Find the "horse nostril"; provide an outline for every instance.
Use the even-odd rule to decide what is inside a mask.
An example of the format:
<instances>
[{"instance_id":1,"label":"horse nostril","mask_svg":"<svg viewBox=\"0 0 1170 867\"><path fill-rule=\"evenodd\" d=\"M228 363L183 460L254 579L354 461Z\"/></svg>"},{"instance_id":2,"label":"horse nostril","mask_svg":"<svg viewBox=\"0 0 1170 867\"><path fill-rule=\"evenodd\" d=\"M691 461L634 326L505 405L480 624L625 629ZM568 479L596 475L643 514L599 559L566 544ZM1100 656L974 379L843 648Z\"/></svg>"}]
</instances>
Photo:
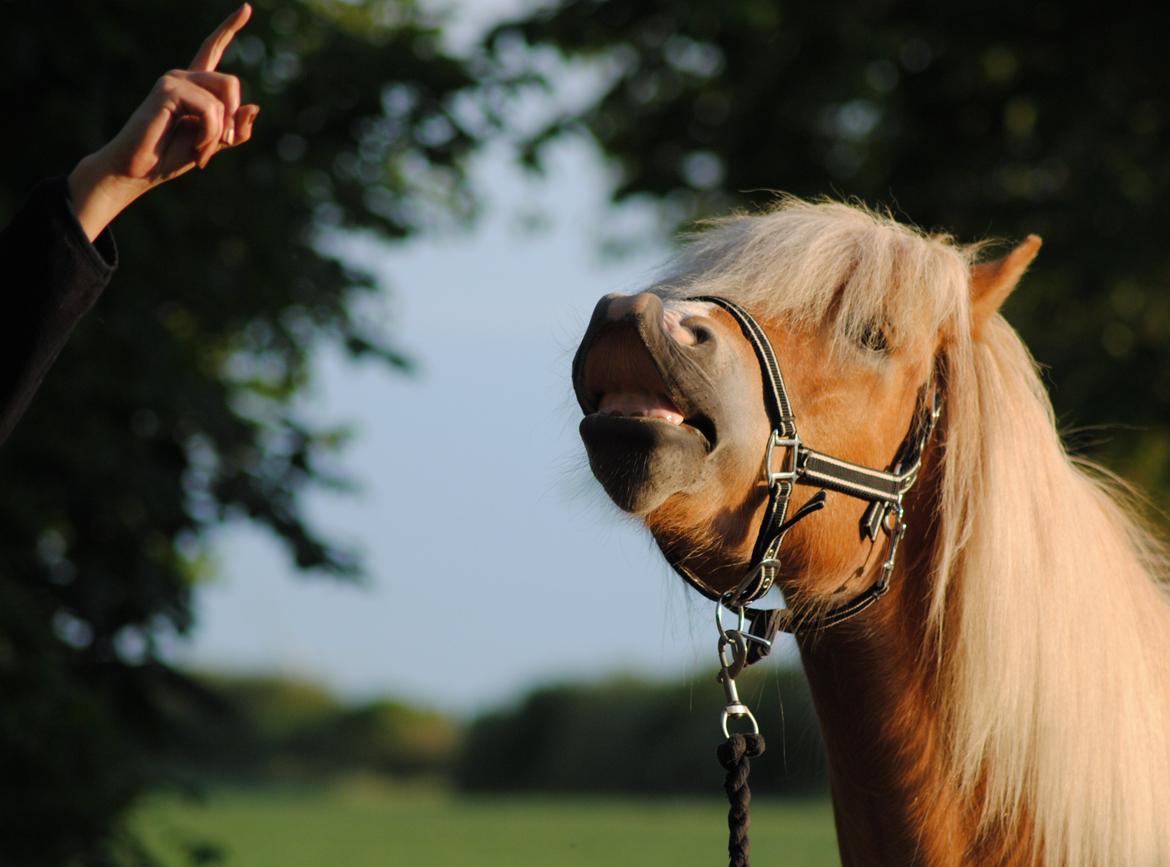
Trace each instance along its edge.
<instances>
[{"instance_id":1,"label":"horse nostril","mask_svg":"<svg viewBox=\"0 0 1170 867\"><path fill-rule=\"evenodd\" d=\"M678 324L690 334L690 345L701 345L715 340L715 333L708 318L700 316L690 315L681 318Z\"/></svg>"},{"instance_id":2,"label":"horse nostril","mask_svg":"<svg viewBox=\"0 0 1170 867\"><path fill-rule=\"evenodd\" d=\"M715 340L715 334L709 326L709 320L699 316L688 315L688 311L676 308L666 308L662 316L662 328L677 344L687 347L692 347Z\"/></svg>"}]
</instances>

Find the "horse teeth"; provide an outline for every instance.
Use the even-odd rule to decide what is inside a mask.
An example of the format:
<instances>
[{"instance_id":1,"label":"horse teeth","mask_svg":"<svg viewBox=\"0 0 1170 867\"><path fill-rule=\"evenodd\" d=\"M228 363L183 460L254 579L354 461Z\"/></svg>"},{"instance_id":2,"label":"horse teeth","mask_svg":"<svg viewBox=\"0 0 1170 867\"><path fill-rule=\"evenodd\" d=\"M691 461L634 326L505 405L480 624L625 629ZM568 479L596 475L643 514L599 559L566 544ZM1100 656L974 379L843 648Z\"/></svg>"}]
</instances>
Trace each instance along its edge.
<instances>
[{"instance_id":1,"label":"horse teeth","mask_svg":"<svg viewBox=\"0 0 1170 867\"><path fill-rule=\"evenodd\" d=\"M636 392L606 392L599 400L598 411L603 414L635 417L654 418L674 424L681 424L684 416L675 405L664 395Z\"/></svg>"}]
</instances>

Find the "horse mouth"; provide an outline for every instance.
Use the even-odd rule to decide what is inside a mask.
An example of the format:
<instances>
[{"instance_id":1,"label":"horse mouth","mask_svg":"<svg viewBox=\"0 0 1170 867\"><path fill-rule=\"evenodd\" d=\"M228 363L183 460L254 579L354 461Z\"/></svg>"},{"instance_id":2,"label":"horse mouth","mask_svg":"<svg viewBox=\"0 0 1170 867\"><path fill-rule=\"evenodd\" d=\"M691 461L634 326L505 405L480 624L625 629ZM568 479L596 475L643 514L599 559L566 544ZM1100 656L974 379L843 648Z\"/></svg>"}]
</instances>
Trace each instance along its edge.
<instances>
[{"instance_id":1,"label":"horse mouth","mask_svg":"<svg viewBox=\"0 0 1170 867\"><path fill-rule=\"evenodd\" d=\"M679 432L700 438L708 452L715 446L715 425L709 417L700 412L688 410L686 398L664 376L660 366L647 347L632 330L615 328L600 334L586 356L576 379L579 400L592 425L602 428L616 428L630 424L659 425L676 428Z\"/></svg>"},{"instance_id":2,"label":"horse mouth","mask_svg":"<svg viewBox=\"0 0 1170 867\"><path fill-rule=\"evenodd\" d=\"M706 450L710 451L714 445L714 426L704 415L686 416L671 401L660 396L620 394L603 394L597 411L586 416L595 427L616 429L624 424L656 425L676 429L681 433L701 439Z\"/></svg>"}]
</instances>

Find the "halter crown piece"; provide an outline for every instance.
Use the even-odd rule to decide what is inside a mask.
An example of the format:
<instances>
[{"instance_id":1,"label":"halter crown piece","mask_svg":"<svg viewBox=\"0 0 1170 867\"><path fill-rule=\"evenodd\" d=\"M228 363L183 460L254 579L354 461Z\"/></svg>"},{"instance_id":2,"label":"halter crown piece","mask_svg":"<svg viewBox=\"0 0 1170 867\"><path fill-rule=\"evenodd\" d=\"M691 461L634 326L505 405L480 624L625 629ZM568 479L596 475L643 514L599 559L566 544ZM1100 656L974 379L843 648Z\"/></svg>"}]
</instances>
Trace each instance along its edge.
<instances>
[{"instance_id":1,"label":"halter crown piece","mask_svg":"<svg viewBox=\"0 0 1170 867\"><path fill-rule=\"evenodd\" d=\"M917 479L925 446L941 412L940 394L923 386L912 423L888 470L871 469L809 448L799 436L785 384L774 351L763 329L747 311L723 297L699 296L689 300L712 303L731 314L752 346L763 371L765 406L773 429L765 448L763 468L769 488L769 499L747 574L733 590L719 594L682 563L670 563L686 581L710 599L750 620L747 665L766 655L776 632L805 633L822 631L856 616L887 594L900 540L905 530L902 501ZM820 613L800 615L790 609L753 609L746 606L764 596L775 582L780 570L780 550L786 533L793 525L823 507L827 490L869 502L860 524L861 535L876 544L879 531L886 535L886 552L877 581L870 587L842 604ZM797 484L817 487L822 489L789 518L788 511L793 488ZM724 637L737 630L724 630L720 620L719 629Z\"/></svg>"}]
</instances>

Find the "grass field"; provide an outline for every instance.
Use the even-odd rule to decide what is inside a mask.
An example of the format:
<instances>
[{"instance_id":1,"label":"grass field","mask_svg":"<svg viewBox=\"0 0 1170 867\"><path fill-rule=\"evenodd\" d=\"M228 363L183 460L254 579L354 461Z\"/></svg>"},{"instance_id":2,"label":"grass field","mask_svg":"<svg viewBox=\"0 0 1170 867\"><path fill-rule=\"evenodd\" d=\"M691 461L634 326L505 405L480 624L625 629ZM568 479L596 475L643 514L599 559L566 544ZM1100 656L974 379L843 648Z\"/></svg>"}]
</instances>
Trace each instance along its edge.
<instances>
[{"instance_id":1,"label":"grass field","mask_svg":"<svg viewBox=\"0 0 1170 867\"><path fill-rule=\"evenodd\" d=\"M726 805L717 800L460 797L432 790L408 791L357 783L328 789L233 789L214 791L203 804L177 799L158 799L139 811L135 823L143 838L169 867L187 867L193 862L182 854L197 842L214 843L231 867L380 867L384 865L470 865L477 867L516 867L522 865L613 867L658 865L708 867L726 863ZM756 862L815 867L838 864L829 803L756 799L752 806L753 857Z\"/></svg>"}]
</instances>

